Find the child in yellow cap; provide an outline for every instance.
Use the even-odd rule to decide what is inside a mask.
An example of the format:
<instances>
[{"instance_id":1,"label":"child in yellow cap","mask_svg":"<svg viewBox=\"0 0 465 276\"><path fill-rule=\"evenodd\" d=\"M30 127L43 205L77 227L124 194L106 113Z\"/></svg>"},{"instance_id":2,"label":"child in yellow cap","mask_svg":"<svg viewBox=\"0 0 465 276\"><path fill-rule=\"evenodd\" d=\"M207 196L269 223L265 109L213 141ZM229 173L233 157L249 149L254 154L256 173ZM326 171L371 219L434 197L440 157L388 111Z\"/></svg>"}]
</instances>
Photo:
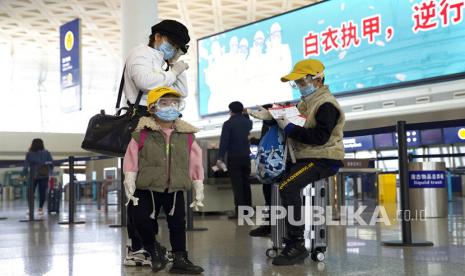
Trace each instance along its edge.
<instances>
[{"instance_id":1,"label":"child in yellow cap","mask_svg":"<svg viewBox=\"0 0 465 276\"><path fill-rule=\"evenodd\" d=\"M152 271L156 272L163 269L166 265L167 261L163 247L157 242L155 237L158 226L157 219L161 206L165 211L167 219L174 260L170 273L197 274L204 272L202 268L193 264L188 258L186 248L186 228L184 192L193 188L195 192L195 199L191 206L196 209L203 206L203 184L204 172L202 162L202 152L193 135L198 129L179 118L184 107L184 103L179 92L169 87L159 87L150 91L147 98L147 107L151 116L141 118L126 151L123 169L125 176L124 183L129 205L128 214L133 219L137 231L141 237L144 249L150 254L151 258Z\"/></svg>"}]
</instances>

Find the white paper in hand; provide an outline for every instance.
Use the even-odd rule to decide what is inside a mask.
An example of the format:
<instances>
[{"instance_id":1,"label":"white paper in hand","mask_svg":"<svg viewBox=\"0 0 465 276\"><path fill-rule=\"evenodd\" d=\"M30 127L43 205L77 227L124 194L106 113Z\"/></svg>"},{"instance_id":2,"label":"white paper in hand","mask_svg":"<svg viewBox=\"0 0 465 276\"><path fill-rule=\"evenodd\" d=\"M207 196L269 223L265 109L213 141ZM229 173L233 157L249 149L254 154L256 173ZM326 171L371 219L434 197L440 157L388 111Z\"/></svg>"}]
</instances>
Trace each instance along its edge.
<instances>
[{"instance_id":1,"label":"white paper in hand","mask_svg":"<svg viewBox=\"0 0 465 276\"><path fill-rule=\"evenodd\" d=\"M276 119L284 117L284 116L287 117L290 122L296 125L302 126L305 124L306 118L302 115L301 115L296 106L288 106L284 107L270 108L269 111L273 118Z\"/></svg>"}]
</instances>

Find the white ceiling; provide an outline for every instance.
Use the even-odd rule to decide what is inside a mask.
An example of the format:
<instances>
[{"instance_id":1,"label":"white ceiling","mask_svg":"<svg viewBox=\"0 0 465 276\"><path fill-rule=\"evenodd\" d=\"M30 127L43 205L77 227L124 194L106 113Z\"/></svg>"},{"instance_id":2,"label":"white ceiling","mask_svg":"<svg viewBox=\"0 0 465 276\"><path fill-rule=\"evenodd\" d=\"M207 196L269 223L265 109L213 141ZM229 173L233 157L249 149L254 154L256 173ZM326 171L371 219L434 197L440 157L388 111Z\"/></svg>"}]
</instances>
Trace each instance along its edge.
<instances>
[{"instance_id":1,"label":"white ceiling","mask_svg":"<svg viewBox=\"0 0 465 276\"><path fill-rule=\"evenodd\" d=\"M33 45L40 50L58 50L58 29L60 25L77 17L81 18L82 40L82 49L84 53L102 56L120 57L121 39L120 0L0 0L0 41L10 43L13 47L27 47ZM202 37L274 15L319 1L318 0L168 0L158 0L158 13L159 19L176 19L184 23L189 29L192 41Z\"/></svg>"}]
</instances>

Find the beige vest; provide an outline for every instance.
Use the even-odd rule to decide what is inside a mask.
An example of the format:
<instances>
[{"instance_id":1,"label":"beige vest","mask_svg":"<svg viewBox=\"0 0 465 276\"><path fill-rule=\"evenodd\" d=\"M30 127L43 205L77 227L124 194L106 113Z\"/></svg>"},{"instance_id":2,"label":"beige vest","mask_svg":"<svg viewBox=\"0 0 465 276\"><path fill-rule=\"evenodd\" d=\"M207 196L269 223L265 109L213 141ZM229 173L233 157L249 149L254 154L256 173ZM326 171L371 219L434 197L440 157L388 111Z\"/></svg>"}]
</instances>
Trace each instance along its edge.
<instances>
[{"instance_id":1,"label":"beige vest","mask_svg":"<svg viewBox=\"0 0 465 276\"><path fill-rule=\"evenodd\" d=\"M332 132L330 137L326 144L322 145L311 145L299 142L291 139L291 142L294 148L296 159L315 158L319 159L321 158L337 160L344 160L343 131L345 123L345 117L344 113L336 99L330 92L327 86L323 86L312 94L300 101L297 107L302 115L306 116L306 122L304 126L306 128L312 128L316 126L315 114L321 105L328 102L334 105L338 109L340 116L336 125Z\"/></svg>"},{"instance_id":2,"label":"beige vest","mask_svg":"<svg viewBox=\"0 0 465 276\"><path fill-rule=\"evenodd\" d=\"M175 121L174 129L169 138L169 144L166 144L164 134L154 119L149 117L142 117L135 131L133 132L132 136L139 144L141 130L145 128L147 133L143 146L138 155L138 163L139 169L136 184L137 189L141 189L163 192L168 188L168 192L191 190L191 181L189 174L189 148L191 147L188 140L189 133L193 133L198 130L186 122L179 119Z\"/></svg>"}]
</instances>

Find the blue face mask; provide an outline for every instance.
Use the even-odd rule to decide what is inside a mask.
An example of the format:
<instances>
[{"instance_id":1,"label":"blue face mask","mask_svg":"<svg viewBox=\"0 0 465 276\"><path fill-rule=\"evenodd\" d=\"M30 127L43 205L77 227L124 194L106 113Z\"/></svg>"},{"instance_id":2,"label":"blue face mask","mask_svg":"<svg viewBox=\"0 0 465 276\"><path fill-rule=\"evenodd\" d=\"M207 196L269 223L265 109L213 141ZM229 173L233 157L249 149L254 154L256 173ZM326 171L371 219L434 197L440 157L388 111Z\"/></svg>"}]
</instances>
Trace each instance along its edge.
<instances>
[{"instance_id":1,"label":"blue face mask","mask_svg":"<svg viewBox=\"0 0 465 276\"><path fill-rule=\"evenodd\" d=\"M176 51L177 51L175 47L173 47L170 43L163 41L160 45L158 50L162 52L164 56L164 60L170 60L175 55Z\"/></svg>"},{"instance_id":2,"label":"blue face mask","mask_svg":"<svg viewBox=\"0 0 465 276\"><path fill-rule=\"evenodd\" d=\"M160 120L165 121L173 121L179 117L181 113L174 107L165 107L155 112L155 114Z\"/></svg>"},{"instance_id":3,"label":"blue face mask","mask_svg":"<svg viewBox=\"0 0 465 276\"><path fill-rule=\"evenodd\" d=\"M317 90L311 82L310 84L308 84L305 88L301 88L300 91L302 97L305 97L311 94Z\"/></svg>"}]
</instances>

